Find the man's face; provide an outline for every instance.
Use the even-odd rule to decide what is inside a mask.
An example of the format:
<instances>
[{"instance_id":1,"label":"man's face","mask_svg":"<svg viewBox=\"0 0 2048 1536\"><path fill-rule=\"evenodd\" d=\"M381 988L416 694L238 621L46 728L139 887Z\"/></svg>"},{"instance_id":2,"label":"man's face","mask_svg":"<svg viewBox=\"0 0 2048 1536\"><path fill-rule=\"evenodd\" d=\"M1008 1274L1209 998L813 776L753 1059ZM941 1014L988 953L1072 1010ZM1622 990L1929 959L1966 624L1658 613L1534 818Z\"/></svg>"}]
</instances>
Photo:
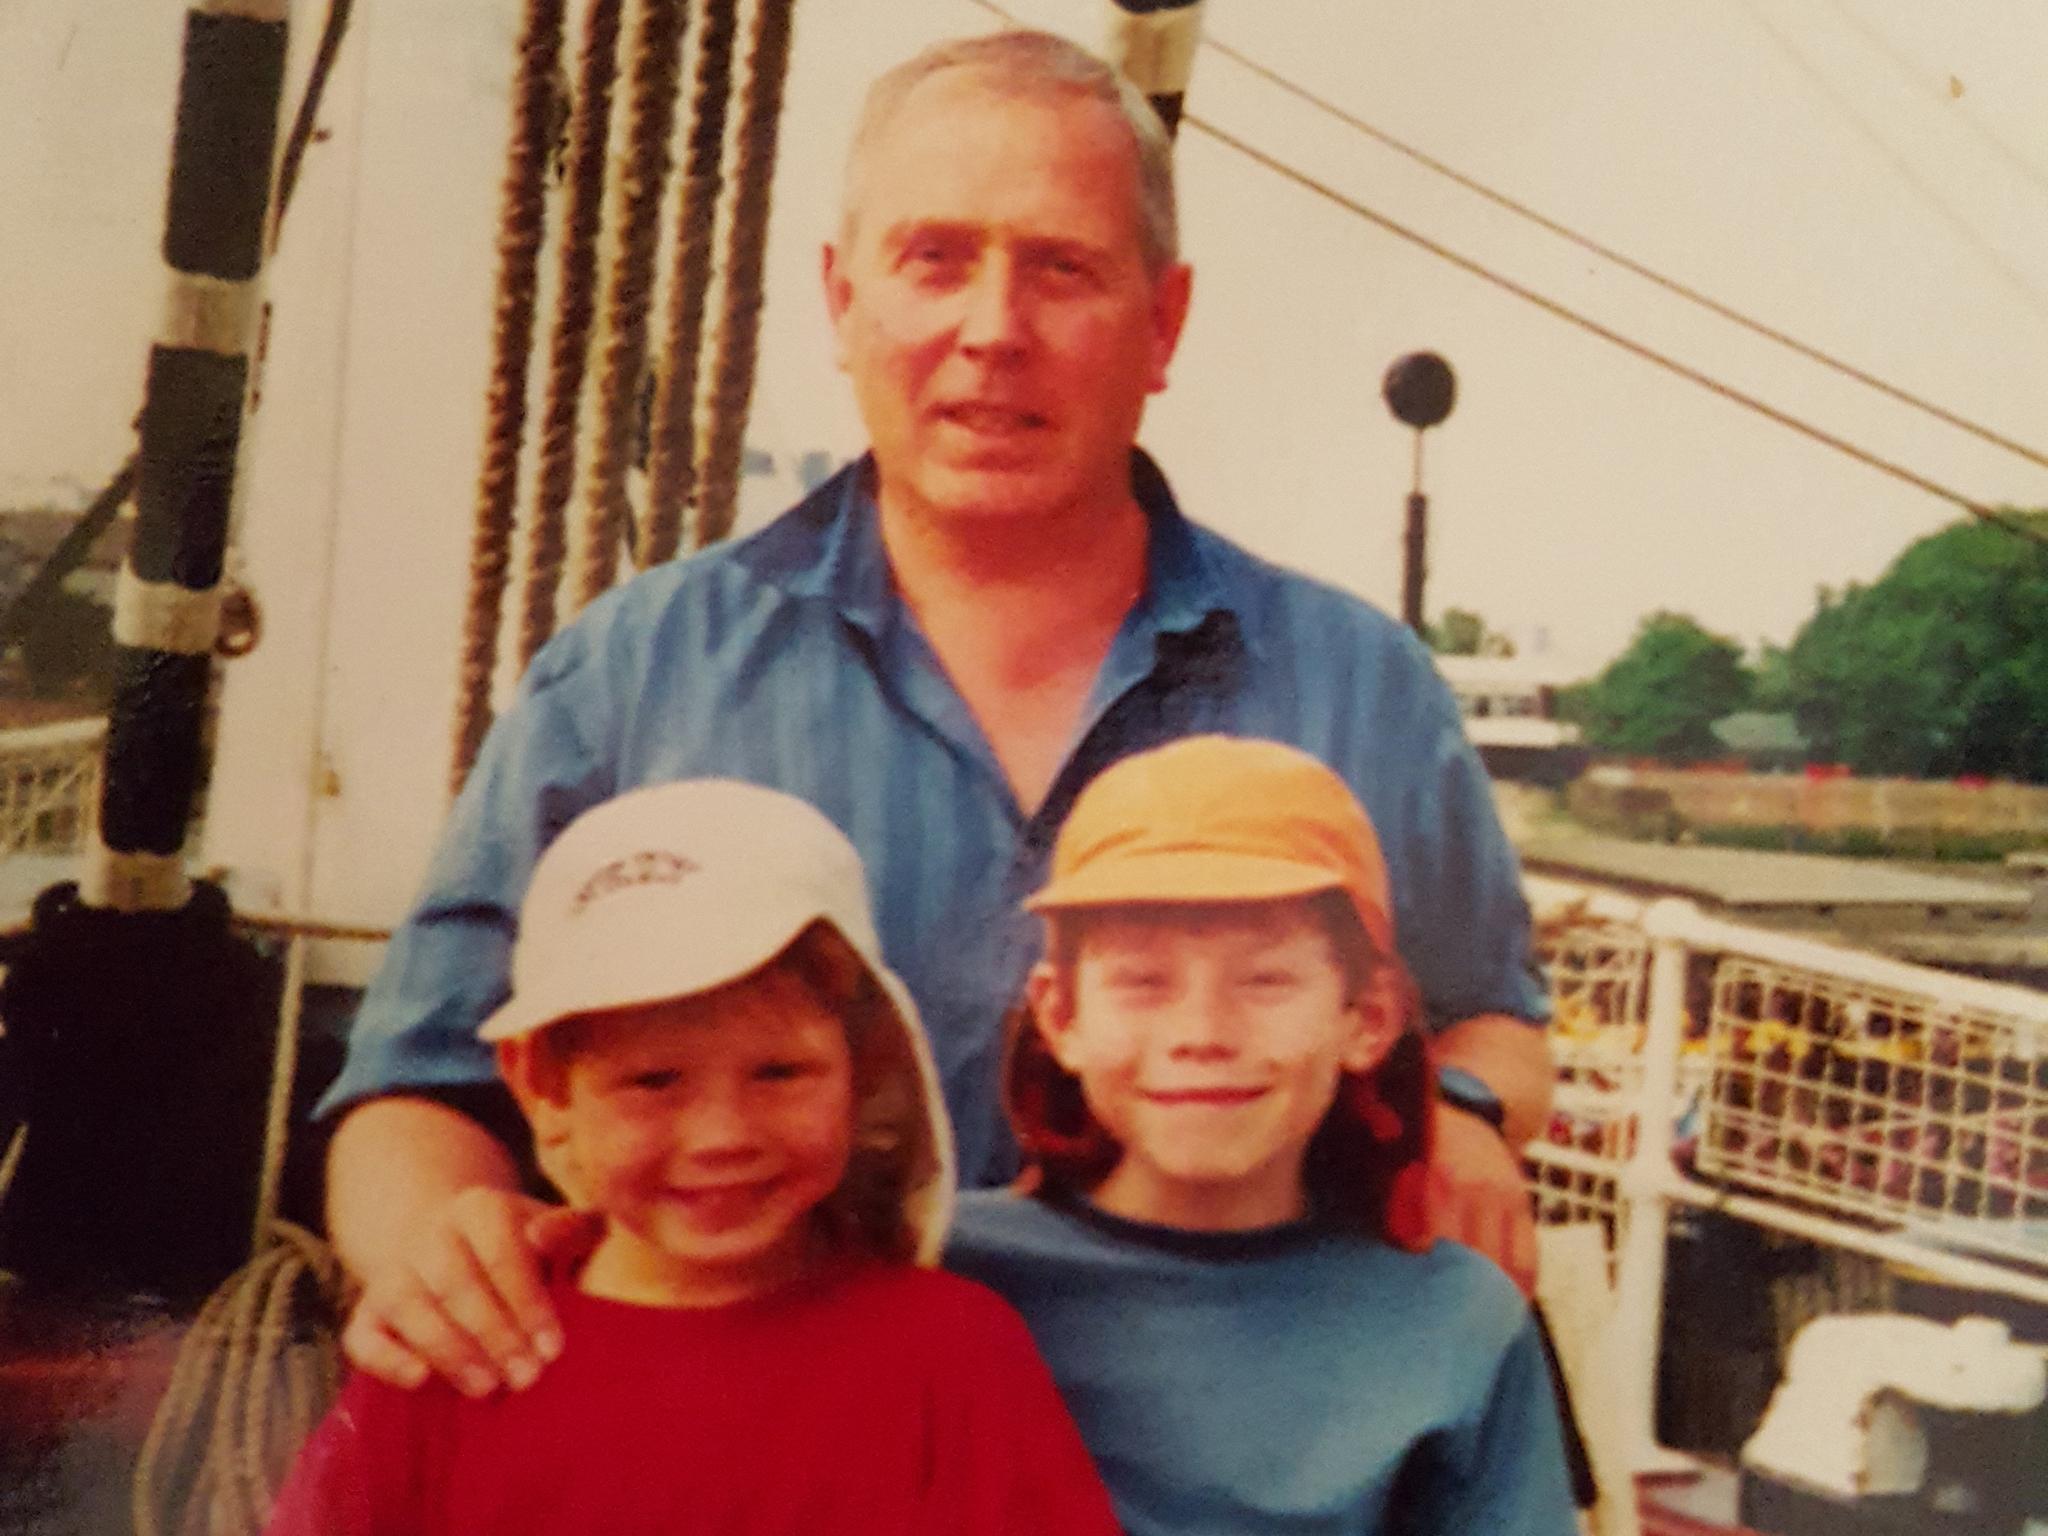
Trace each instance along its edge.
<instances>
[{"instance_id":1,"label":"man's face","mask_svg":"<svg viewBox=\"0 0 2048 1536\"><path fill-rule=\"evenodd\" d=\"M842 1179L851 1152L853 1089L849 1047L842 1023L792 977L772 970L707 998L621 1009L584 1022L558 1091L560 1119L582 1196L609 1219L604 1243L591 1264L636 1299L685 1305L730 1300L771 1288L803 1268L810 1252L813 1212Z\"/></svg>"},{"instance_id":2,"label":"man's face","mask_svg":"<svg viewBox=\"0 0 2048 1536\"><path fill-rule=\"evenodd\" d=\"M1186 309L1190 276L1183 266L1152 278L1141 260L1135 150L1117 113L1085 97L1024 98L996 91L979 72L955 69L920 82L870 149L845 243L825 252L826 289L841 367L850 375L877 461L883 507L923 518L1041 517L1116 505L1128 495L1128 457L1147 394L1161 388Z\"/></svg>"}]
</instances>

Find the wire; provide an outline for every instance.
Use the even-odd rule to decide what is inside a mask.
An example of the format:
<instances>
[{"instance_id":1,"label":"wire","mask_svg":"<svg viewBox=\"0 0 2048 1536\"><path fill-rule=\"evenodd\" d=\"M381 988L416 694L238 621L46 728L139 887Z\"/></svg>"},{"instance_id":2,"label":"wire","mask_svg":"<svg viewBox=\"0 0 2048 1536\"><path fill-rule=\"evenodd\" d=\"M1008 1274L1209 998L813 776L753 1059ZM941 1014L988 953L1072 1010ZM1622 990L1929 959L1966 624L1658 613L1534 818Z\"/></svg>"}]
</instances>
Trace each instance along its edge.
<instances>
[{"instance_id":1,"label":"wire","mask_svg":"<svg viewBox=\"0 0 2048 1536\"><path fill-rule=\"evenodd\" d=\"M1263 166L1334 203L1370 223L1491 284L1650 363L1798 433L2033 542L2048 545L2048 536L1952 489L1830 433L1589 318L1364 205L1195 114L1184 112L1182 121Z\"/></svg>"},{"instance_id":2,"label":"wire","mask_svg":"<svg viewBox=\"0 0 2048 1536\"><path fill-rule=\"evenodd\" d=\"M1604 244L1472 178L1299 85L1228 44L1206 37L1204 45L1255 75L1458 186L1643 279L1738 326L1889 397L2048 469L2048 453L2022 444L1961 416L1743 313Z\"/></svg>"},{"instance_id":3,"label":"wire","mask_svg":"<svg viewBox=\"0 0 2048 1536\"><path fill-rule=\"evenodd\" d=\"M1333 203L1369 223L1641 359L1870 467L1956 506L1972 516L2047 548L2048 535L1920 474L1817 427L1618 332L1469 258L1367 206L1229 132L1205 117L1183 111L1182 124L1204 134L1267 169ZM1015 25L1019 19L991 0L969 0L974 5Z\"/></svg>"}]
</instances>

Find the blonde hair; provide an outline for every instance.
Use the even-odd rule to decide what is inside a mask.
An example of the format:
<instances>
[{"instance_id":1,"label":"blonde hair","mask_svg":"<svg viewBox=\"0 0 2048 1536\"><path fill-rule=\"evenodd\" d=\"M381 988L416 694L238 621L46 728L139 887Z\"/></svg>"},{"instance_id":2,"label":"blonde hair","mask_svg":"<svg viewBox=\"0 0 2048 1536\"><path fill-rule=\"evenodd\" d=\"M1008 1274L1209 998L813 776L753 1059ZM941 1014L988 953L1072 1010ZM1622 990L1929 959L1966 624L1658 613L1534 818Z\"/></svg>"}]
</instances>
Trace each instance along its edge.
<instances>
[{"instance_id":1,"label":"blonde hair","mask_svg":"<svg viewBox=\"0 0 2048 1536\"><path fill-rule=\"evenodd\" d=\"M1033 100L1085 99L1111 107L1129 132L1136 165L1136 206L1141 258L1148 274L1156 279L1178 260L1177 204L1170 138L1156 110L1125 76L1078 45L1045 32L1014 30L937 44L879 76L870 88L855 127L846 165L840 239L850 246L873 148L919 82L950 70L973 70L987 74L992 91Z\"/></svg>"}]
</instances>

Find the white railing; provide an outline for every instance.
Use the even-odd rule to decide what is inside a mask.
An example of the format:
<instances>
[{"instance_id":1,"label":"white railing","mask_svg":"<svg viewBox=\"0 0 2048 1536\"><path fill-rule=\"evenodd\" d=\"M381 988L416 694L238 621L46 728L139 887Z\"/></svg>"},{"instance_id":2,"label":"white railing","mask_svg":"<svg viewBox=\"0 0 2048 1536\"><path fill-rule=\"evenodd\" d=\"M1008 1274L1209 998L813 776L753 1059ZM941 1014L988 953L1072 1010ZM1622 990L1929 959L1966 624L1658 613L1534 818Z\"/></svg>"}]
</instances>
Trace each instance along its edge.
<instances>
[{"instance_id":1,"label":"white railing","mask_svg":"<svg viewBox=\"0 0 2048 1536\"><path fill-rule=\"evenodd\" d=\"M1631 1464L1645 1469L1666 1463L1654 1440L1655 1383L1670 1211L1689 1204L1821 1244L1898 1263L1962 1286L2048 1304L2048 996L1719 920L1673 898L1647 903L1530 878L1558 1016L1551 1035L1558 1066L1556 1111L1548 1138L1526 1148L1541 1220L1596 1222L1604 1234L1615 1294L1607 1356L1617 1375L1616 1422L1632 1441Z\"/></svg>"},{"instance_id":2,"label":"white railing","mask_svg":"<svg viewBox=\"0 0 2048 1536\"><path fill-rule=\"evenodd\" d=\"M14 853L61 854L79 849L96 822L101 756L106 728L105 719L96 718L0 731L0 859Z\"/></svg>"}]
</instances>

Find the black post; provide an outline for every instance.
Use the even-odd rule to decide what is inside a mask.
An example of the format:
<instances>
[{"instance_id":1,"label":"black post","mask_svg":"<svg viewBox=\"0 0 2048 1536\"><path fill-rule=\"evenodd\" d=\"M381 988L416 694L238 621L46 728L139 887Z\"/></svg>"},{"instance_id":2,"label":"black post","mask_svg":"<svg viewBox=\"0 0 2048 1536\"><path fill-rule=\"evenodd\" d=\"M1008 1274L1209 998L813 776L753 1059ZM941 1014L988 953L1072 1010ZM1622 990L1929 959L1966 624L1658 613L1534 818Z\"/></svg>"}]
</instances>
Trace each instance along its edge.
<instances>
[{"instance_id":1,"label":"black post","mask_svg":"<svg viewBox=\"0 0 2048 1536\"><path fill-rule=\"evenodd\" d=\"M29 1279L186 1291L212 1284L251 1252L279 967L229 931L226 898L187 879L182 851L203 765L203 727L219 613L221 579L249 369L285 59L287 0L196 0L187 17L166 212L167 305L147 366L132 548L115 592L116 689L109 716L98 839L87 849L81 881L52 887L37 900L31 932L11 946L0 994L7 1057L0 1070L27 1130L15 1178L0 1209L0 1264Z\"/></svg>"},{"instance_id":2,"label":"black post","mask_svg":"<svg viewBox=\"0 0 2048 1536\"><path fill-rule=\"evenodd\" d=\"M1424 591L1426 579L1427 519L1427 496L1418 489L1407 497L1404 536L1403 594L1401 618L1418 635L1424 634Z\"/></svg>"},{"instance_id":3,"label":"black post","mask_svg":"<svg viewBox=\"0 0 2048 1536\"><path fill-rule=\"evenodd\" d=\"M1432 352L1408 354L1392 363L1383 378L1383 396L1395 418L1416 429L1411 490L1406 503L1402 597L1402 620L1418 635L1425 634L1424 597L1427 559L1427 499L1422 488L1423 432L1447 419L1455 401L1455 376L1446 361Z\"/></svg>"}]
</instances>

